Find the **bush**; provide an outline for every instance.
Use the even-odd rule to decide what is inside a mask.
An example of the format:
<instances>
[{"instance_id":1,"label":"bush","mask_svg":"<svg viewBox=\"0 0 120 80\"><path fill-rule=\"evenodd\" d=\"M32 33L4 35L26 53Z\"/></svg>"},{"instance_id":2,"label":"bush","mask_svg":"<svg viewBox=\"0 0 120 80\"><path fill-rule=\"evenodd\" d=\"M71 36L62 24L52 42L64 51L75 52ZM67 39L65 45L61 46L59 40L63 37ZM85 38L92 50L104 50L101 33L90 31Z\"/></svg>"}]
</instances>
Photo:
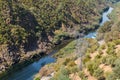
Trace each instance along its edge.
<instances>
[{"instance_id":1,"label":"bush","mask_svg":"<svg viewBox=\"0 0 120 80\"><path fill-rule=\"evenodd\" d=\"M113 55L114 53L115 55L115 50L114 52L115 48L115 44L112 42L111 42L107 44L108 46L108 48L106 52L109 54Z\"/></svg>"},{"instance_id":2,"label":"bush","mask_svg":"<svg viewBox=\"0 0 120 80\"><path fill-rule=\"evenodd\" d=\"M103 53L103 52L100 48L98 51L101 56Z\"/></svg>"},{"instance_id":3,"label":"bush","mask_svg":"<svg viewBox=\"0 0 120 80\"><path fill-rule=\"evenodd\" d=\"M58 41L64 40L64 38L69 36L66 32L62 32L60 33L55 35L55 36L52 42L55 43L60 42Z\"/></svg>"},{"instance_id":4,"label":"bush","mask_svg":"<svg viewBox=\"0 0 120 80\"><path fill-rule=\"evenodd\" d=\"M91 54L92 53L97 50L98 46L97 45L93 45L90 50Z\"/></svg>"},{"instance_id":5,"label":"bush","mask_svg":"<svg viewBox=\"0 0 120 80\"><path fill-rule=\"evenodd\" d=\"M115 67L113 69L113 73L112 73L108 76L106 80L119 80L120 78L120 58L117 59L117 61L116 59L114 63Z\"/></svg>"},{"instance_id":6,"label":"bush","mask_svg":"<svg viewBox=\"0 0 120 80\"><path fill-rule=\"evenodd\" d=\"M79 71L78 74L81 79L84 80L85 76L85 75L83 71Z\"/></svg>"},{"instance_id":7,"label":"bush","mask_svg":"<svg viewBox=\"0 0 120 80\"><path fill-rule=\"evenodd\" d=\"M73 67L72 66L70 71L72 72L70 73L75 73L79 71L78 67L76 66Z\"/></svg>"},{"instance_id":8,"label":"bush","mask_svg":"<svg viewBox=\"0 0 120 80\"><path fill-rule=\"evenodd\" d=\"M61 49L60 50L59 52L54 55L54 57L58 57L57 58L59 57L62 58L69 54L73 53L75 48L75 42L77 41L73 40L75 41L70 42L68 45Z\"/></svg>"},{"instance_id":9,"label":"bush","mask_svg":"<svg viewBox=\"0 0 120 80\"><path fill-rule=\"evenodd\" d=\"M115 56L111 56L113 55L109 56L111 55L104 57L102 59L102 63L108 65L114 65L114 61L115 61L117 57Z\"/></svg>"},{"instance_id":10,"label":"bush","mask_svg":"<svg viewBox=\"0 0 120 80\"><path fill-rule=\"evenodd\" d=\"M86 55L83 60L83 62L84 64L89 61L90 61L91 58L90 55Z\"/></svg>"},{"instance_id":11,"label":"bush","mask_svg":"<svg viewBox=\"0 0 120 80\"><path fill-rule=\"evenodd\" d=\"M96 49L100 46L99 45L96 39L87 39L88 43L89 41L89 45L88 52L90 53L96 51L94 50L98 50Z\"/></svg>"},{"instance_id":12,"label":"bush","mask_svg":"<svg viewBox=\"0 0 120 80\"><path fill-rule=\"evenodd\" d=\"M95 60L100 59L102 56L99 54L95 56Z\"/></svg>"},{"instance_id":13,"label":"bush","mask_svg":"<svg viewBox=\"0 0 120 80\"><path fill-rule=\"evenodd\" d=\"M67 66L72 67L76 65L74 61L70 61L67 65Z\"/></svg>"},{"instance_id":14,"label":"bush","mask_svg":"<svg viewBox=\"0 0 120 80\"><path fill-rule=\"evenodd\" d=\"M40 78L35 78L35 80L40 80Z\"/></svg>"},{"instance_id":15,"label":"bush","mask_svg":"<svg viewBox=\"0 0 120 80\"><path fill-rule=\"evenodd\" d=\"M116 44L113 42L108 42L107 44L108 48L115 48Z\"/></svg>"},{"instance_id":16,"label":"bush","mask_svg":"<svg viewBox=\"0 0 120 80\"><path fill-rule=\"evenodd\" d=\"M101 61L103 65L104 64L106 63L106 57L102 57Z\"/></svg>"},{"instance_id":17,"label":"bush","mask_svg":"<svg viewBox=\"0 0 120 80\"><path fill-rule=\"evenodd\" d=\"M120 43L120 39L115 40L113 42L117 45L119 45Z\"/></svg>"},{"instance_id":18,"label":"bush","mask_svg":"<svg viewBox=\"0 0 120 80\"><path fill-rule=\"evenodd\" d=\"M63 61L63 65L67 65L71 60L70 58L66 58L64 62Z\"/></svg>"},{"instance_id":19,"label":"bush","mask_svg":"<svg viewBox=\"0 0 120 80\"><path fill-rule=\"evenodd\" d=\"M105 49L106 48L105 44L103 45L101 45L101 49Z\"/></svg>"},{"instance_id":20,"label":"bush","mask_svg":"<svg viewBox=\"0 0 120 80\"><path fill-rule=\"evenodd\" d=\"M59 71L61 65L59 64L55 64L54 69L56 70L54 71Z\"/></svg>"},{"instance_id":21,"label":"bush","mask_svg":"<svg viewBox=\"0 0 120 80\"><path fill-rule=\"evenodd\" d=\"M59 71L55 74L53 78L49 80L70 80L69 77L69 73L67 69L65 68L63 67L65 66L62 66Z\"/></svg>"},{"instance_id":22,"label":"bush","mask_svg":"<svg viewBox=\"0 0 120 80\"><path fill-rule=\"evenodd\" d=\"M100 79L103 75L103 70L99 68L95 69L97 70L94 70L93 76L97 78L98 79Z\"/></svg>"},{"instance_id":23,"label":"bush","mask_svg":"<svg viewBox=\"0 0 120 80\"><path fill-rule=\"evenodd\" d=\"M90 70L90 74L93 75L94 71L99 67L99 63L97 63L93 61L94 62L88 62L86 65L86 66L88 70L89 72Z\"/></svg>"},{"instance_id":24,"label":"bush","mask_svg":"<svg viewBox=\"0 0 120 80\"><path fill-rule=\"evenodd\" d=\"M67 68L69 75L71 73L75 73L79 71L79 69L77 65L73 65L75 66L66 66L66 70Z\"/></svg>"}]
</instances>

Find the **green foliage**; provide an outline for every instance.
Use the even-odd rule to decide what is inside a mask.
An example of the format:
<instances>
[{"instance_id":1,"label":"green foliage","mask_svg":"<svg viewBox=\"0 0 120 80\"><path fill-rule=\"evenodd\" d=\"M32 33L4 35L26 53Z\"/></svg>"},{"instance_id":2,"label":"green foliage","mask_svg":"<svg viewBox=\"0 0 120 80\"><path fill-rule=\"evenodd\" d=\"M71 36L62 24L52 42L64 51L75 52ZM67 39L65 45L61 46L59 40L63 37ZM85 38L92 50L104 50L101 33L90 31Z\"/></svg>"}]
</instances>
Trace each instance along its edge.
<instances>
[{"instance_id":1,"label":"green foliage","mask_svg":"<svg viewBox=\"0 0 120 80\"><path fill-rule=\"evenodd\" d=\"M35 78L35 80L40 80L40 78Z\"/></svg>"},{"instance_id":2,"label":"green foliage","mask_svg":"<svg viewBox=\"0 0 120 80\"><path fill-rule=\"evenodd\" d=\"M78 73L79 77L83 80L87 80L87 77L86 79L85 75L83 71L79 71Z\"/></svg>"},{"instance_id":3,"label":"green foliage","mask_svg":"<svg viewBox=\"0 0 120 80\"><path fill-rule=\"evenodd\" d=\"M115 61L117 57L112 55L107 56L102 58L102 63L109 65L112 65L110 66L114 65L114 61Z\"/></svg>"},{"instance_id":4,"label":"green foliage","mask_svg":"<svg viewBox=\"0 0 120 80\"><path fill-rule=\"evenodd\" d=\"M55 34L54 38L52 42L55 43L59 42L60 41L64 40L64 38L69 37L68 33L64 32L62 32L58 34Z\"/></svg>"},{"instance_id":5,"label":"green foliage","mask_svg":"<svg viewBox=\"0 0 120 80\"><path fill-rule=\"evenodd\" d=\"M101 49L105 49L106 48L105 44L100 46Z\"/></svg>"},{"instance_id":6,"label":"green foliage","mask_svg":"<svg viewBox=\"0 0 120 80\"><path fill-rule=\"evenodd\" d=\"M75 46L75 42L77 41L73 41L70 43L59 51L59 52L54 55L56 57L61 57L61 58L69 54L74 52Z\"/></svg>"},{"instance_id":7,"label":"green foliage","mask_svg":"<svg viewBox=\"0 0 120 80\"><path fill-rule=\"evenodd\" d=\"M91 58L90 55L85 55L83 59L83 63L85 64L86 62L90 61Z\"/></svg>"},{"instance_id":8,"label":"green foliage","mask_svg":"<svg viewBox=\"0 0 120 80\"><path fill-rule=\"evenodd\" d=\"M115 44L113 42L109 42L108 44L108 48L106 52L107 52L107 54L115 55Z\"/></svg>"},{"instance_id":9,"label":"green foliage","mask_svg":"<svg viewBox=\"0 0 120 80\"><path fill-rule=\"evenodd\" d=\"M89 43L89 46L87 52L90 53L91 53L98 49L99 45L96 39L87 39Z\"/></svg>"},{"instance_id":10,"label":"green foliage","mask_svg":"<svg viewBox=\"0 0 120 80\"><path fill-rule=\"evenodd\" d=\"M115 40L113 42L117 45L119 45L120 43L120 39Z\"/></svg>"},{"instance_id":11,"label":"green foliage","mask_svg":"<svg viewBox=\"0 0 120 80\"><path fill-rule=\"evenodd\" d=\"M61 67L59 71L58 71L55 75L52 79L49 80L71 80L69 79L68 70L63 67Z\"/></svg>"},{"instance_id":12,"label":"green foliage","mask_svg":"<svg viewBox=\"0 0 120 80\"><path fill-rule=\"evenodd\" d=\"M103 53L103 52L100 48L98 51L101 56Z\"/></svg>"},{"instance_id":13,"label":"green foliage","mask_svg":"<svg viewBox=\"0 0 120 80\"><path fill-rule=\"evenodd\" d=\"M93 61L89 62L86 64L86 66L88 70L89 72L90 70L90 74L93 75L94 71L99 67L99 63L97 63Z\"/></svg>"},{"instance_id":14,"label":"green foliage","mask_svg":"<svg viewBox=\"0 0 120 80\"><path fill-rule=\"evenodd\" d=\"M113 24L113 22L106 22L103 26L99 28L98 32L103 33L111 31L111 28Z\"/></svg>"},{"instance_id":15,"label":"green foliage","mask_svg":"<svg viewBox=\"0 0 120 80\"><path fill-rule=\"evenodd\" d=\"M10 0L1 0L0 3L0 26L0 44L8 44L8 46L13 45L16 47L22 46L26 48L25 46L29 46L27 45L34 42L32 41L36 41L41 39L45 41L46 40L48 35L51 35L54 39L52 43L54 43L63 38L69 35L68 34L68 33L63 31L62 33L55 35L57 34L54 34L55 31L61 29L63 23L65 26L65 28L71 27L71 28L75 29L77 25L80 30L78 31L87 31L95 28L91 25L94 25L99 22L97 17L98 17L98 11L94 9L98 6L97 4L101 1L89 0L85 1L81 0L56 0L16 0L18 1ZM92 26L93 27L88 27L85 25L90 25ZM91 21L95 22L96 23L91 23ZM54 35L55 37L52 36Z\"/></svg>"},{"instance_id":16,"label":"green foliage","mask_svg":"<svg viewBox=\"0 0 120 80\"><path fill-rule=\"evenodd\" d=\"M113 73L112 73L108 76L106 80L115 80L120 79L120 59L118 58L115 62L115 67L113 69Z\"/></svg>"},{"instance_id":17,"label":"green foliage","mask_svg":"<svg viewBox=\"0 0 120 80\"><path fill-rule=\"evenodd\" d=\"M102 56L99 54L95 56L95 60L98 59L100 59Z\"/></svg>"},{"instance_id":18,"label":"green foliage","mask_svg":"<svg viewBox=\"0 0 120 80\"><path fill-rule=\"evenodd\" d=\"M94 72L93 76L95 77L99 80L103 75L103 70L99 68L97 68Z\"/></svg>"}]
</instances>

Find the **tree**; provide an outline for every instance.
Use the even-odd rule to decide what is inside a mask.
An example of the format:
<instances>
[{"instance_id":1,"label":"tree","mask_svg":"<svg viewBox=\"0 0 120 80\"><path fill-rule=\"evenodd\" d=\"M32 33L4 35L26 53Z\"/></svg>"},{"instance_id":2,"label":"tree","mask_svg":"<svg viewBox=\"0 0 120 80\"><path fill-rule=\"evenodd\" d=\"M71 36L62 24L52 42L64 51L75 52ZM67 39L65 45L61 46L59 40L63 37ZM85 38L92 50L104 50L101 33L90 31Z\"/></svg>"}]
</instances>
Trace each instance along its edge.
<instances>
[{"instance_id":1,"label":"tree","mask_svg":"<svg viewBox=\"0 0 120 80\"><path fill-rule=\"evenodd\" d=\"M117 80L118 79L119 80L120 78L120 58L118 58L115 62L115 67L113 69L113 73L110 74L107 78L107 80Z\"/></svg>"}]
</instances>

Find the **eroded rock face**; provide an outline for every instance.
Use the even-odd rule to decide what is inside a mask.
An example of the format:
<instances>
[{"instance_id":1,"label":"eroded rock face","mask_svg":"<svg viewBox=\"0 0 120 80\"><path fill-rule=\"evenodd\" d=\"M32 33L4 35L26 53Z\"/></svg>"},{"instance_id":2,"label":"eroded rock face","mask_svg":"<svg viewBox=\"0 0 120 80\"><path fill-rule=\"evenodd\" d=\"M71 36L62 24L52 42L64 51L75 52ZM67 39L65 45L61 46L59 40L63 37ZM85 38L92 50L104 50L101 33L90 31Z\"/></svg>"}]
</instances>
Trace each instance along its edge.
<instances>
[{"instance_id":1,"label":"eroded rock face","mask_svg":"<svg viewBox=\"0 0 120 80\"><path fill-rule=\"evenodd\" d=\"M46 66L44 66L39 72L41 79L42 80L50 80L54 75L54 69L50 67Z\"/></svg>"},{"instance_id":2,"label":"eroded rock face","mask_svg":"<svg viewBox=\"0 0 120 80\"><path fill-rule=\"evenodd\" d=\"M6 45L2 45L1 47L0 54L0 64L1 62L0 67L0 72L4 71L10 66L16 63L20 60L20 56L19 53L11 52L9 51L7 46Z\"/></svg>"},{"instance_id":3,"label":"eroded rock face","mask_svg":"<svg viewBox=\"0 0 120 80\"><path fill-rule=\"evenodd\" d=\"M40 77L47 76L51 75L54 71L54 69L47 66L43 67L39 72L39 74L42 76Z\"/></svg>"}]
</instances>

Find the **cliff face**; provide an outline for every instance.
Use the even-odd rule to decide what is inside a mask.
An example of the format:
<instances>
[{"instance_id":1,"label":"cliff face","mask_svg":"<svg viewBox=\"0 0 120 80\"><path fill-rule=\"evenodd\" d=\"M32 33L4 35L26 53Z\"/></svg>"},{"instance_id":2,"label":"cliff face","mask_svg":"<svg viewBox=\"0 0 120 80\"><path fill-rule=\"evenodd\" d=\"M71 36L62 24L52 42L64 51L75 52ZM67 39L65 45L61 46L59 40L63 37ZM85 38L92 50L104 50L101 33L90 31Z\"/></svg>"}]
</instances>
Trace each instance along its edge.
<instances>
[{"instance_id":1,"label":"cliff face","mask_svg":"<svg viewBox=\"0 0 120 80\"><path fill-rule=\"evenodd\" d=\"M59 44L62 40L70 38L68 37L73 37L74 31L77 31L81 33L86 33L90 30L94 30L98 25L100 16L99 12L97 8L101 9L100 6L104 1L97 1L93 0L89 1L89 0L86 1L80 0L34 0L0 0L0 48L0 62L1 64L0 71L4 70L10 66L15 64L18 63L26 58L33 56L32 52L33 53L46 52L52 48L55 45Z\"/></svg>"}]
</instances>

